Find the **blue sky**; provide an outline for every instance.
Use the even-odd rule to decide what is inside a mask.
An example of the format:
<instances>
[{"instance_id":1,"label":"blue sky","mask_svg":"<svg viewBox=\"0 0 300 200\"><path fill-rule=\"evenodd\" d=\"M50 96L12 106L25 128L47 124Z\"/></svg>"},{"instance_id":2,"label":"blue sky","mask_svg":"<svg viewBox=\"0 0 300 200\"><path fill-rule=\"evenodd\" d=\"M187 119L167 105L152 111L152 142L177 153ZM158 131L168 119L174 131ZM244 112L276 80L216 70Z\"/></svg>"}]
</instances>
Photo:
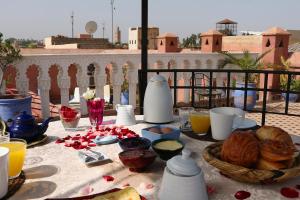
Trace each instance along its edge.
<instances>
[{"instance_id":1,"label":"blue sky","mask_svg":"<svg viewBox=\"0 0 300 200\"><path fill-rule=\"evenodd\" d=\"M173 32L180 36L180 38L185 37L193 33L199 33L215 27L215 23L224 18L229 18L239 23L238 30L245 30L262 31L274 26L280 26L287 29L300 29L300 0L294 0L204 0L149 0L149 25L160 26L160 33ZM47 36L60 34L65 35L71 35L71 30L70 15L73 10L75 14L75 33L85 33L84 27L86 22L93 20L97 22L100 26L98 30L95 34L96 37L102 37L102 30L101 25L104 21L106 27L105 36L110 38L111 34L111 13L110 0L1 0L0 25L0 30L6 37L27 38L42 39ZM115 0L115 25L120 26L122 33L122 41L127 43L128 28L134 26L139 26L141 22L141 0Z\"/></svg>"}]
</instances>

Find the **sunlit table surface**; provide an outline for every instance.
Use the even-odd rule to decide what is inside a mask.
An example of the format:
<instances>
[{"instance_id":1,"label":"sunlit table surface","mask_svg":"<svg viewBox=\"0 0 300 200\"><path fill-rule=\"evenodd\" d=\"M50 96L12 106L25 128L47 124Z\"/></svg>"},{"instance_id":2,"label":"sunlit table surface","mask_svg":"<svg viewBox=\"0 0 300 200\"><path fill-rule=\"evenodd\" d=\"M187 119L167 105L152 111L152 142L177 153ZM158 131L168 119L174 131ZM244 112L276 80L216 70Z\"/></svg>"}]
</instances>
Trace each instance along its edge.
<instances>
[{"instance_id":1,"label":"sunlit table surface","mask_svg":"<svg viewBox=\"0 0 300 200\"><path fill-rule=\"evenodd\" d=\"M118 157L118 153L122 151L117 143L115 144L93 147L93 149L105 153L113 162L88 168L78 157L78 151L71 148L64 147L64 144L56 144L55 141L58 137L64 137L68 135L73 135L84 132L66 132L63 127L60 121L55 121L50 124L46 133L49 138L45 144L28 149L24 169L26 177L26 181L20 190L10 199L15 200L38 199L43 199L51 197L71 197L80 196L81 189L89 185L93 188L93 193L97 193L109 190L115 188L122 188L125 184L129 184L138 190L140 194L145 196L148 199L157 199L157 192L159 189L164 168L166 163L158 158L152 166L145 173L138 173L130 172L121 162ZM225 200L234 199L234 193L240 190L245 190L251 193L250 199L259 199L263 200L270 199L286 199L279 194L282 187L293 186L300 183L300 178L296 178L285 183L270 185L254 185L236 182L221 175L217 169L211 166L204 161L201 154L203 149L211 143L193 139L181 134L181 139L186 145L193 152L192 156L204 171L206 183L215 188L215 192L208 197L215 199ZM143 116L136 116L137 121L137 125L127 127L141 135L141 129L152 126L153 125L142 122ZM111 175L116 179L112 182L107 182L101 177L104 175ZM89 125L89 118L81 118L78 126ZM170 125L179 127L178 118L175 117L175 122ZM104 121L115 119L115 116L104 117ZM300 142L299 137L293 136L294 142ZM155 185L152 189L145 188L149 184Z\"/></svg>"}]
</instances>

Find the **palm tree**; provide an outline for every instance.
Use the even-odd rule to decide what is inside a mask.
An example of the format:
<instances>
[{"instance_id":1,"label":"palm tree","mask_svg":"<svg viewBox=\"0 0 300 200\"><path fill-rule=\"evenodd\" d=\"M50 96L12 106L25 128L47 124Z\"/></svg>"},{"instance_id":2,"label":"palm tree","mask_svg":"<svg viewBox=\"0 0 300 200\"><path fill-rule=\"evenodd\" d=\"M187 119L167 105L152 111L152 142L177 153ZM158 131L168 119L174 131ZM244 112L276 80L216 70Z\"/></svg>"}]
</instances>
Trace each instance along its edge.
<instances>
[{"instance_id":1,"label":"palm tree","mask_svg":"<svg viewBox=\"0 0 300 200\"><path fill-rule=\"evenodd\" d=\"M255 70L259 68L260 64L260 62L264 56L266 56L271 50L265 52L259 56L255 58L253 58L248 50L244 50L246 51L243 51L243 56L240 58L236 57L234 54L227 52L218 52L221 54L225 56L225 58L223 61L223 62L220 67L223 68L228 64L230 64L235 65L240 67L240 69L245 71L248 70ZM255 74L250 74L249 77L249 82L254 82L256 81L256 77Z\"/></svg>"}]
</instances>

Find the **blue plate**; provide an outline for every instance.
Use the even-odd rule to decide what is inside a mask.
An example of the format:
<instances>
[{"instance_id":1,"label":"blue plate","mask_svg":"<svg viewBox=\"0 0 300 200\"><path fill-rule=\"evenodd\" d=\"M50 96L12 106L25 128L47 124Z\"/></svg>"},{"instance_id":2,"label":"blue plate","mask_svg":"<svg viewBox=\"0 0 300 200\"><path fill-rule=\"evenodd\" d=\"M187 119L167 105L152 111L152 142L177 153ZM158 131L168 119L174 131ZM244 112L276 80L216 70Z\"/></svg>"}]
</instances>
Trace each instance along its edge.
<instances>
[{"instance_id":1,"label":"blue plate","mask_svg":"<svg viewBox=\"0 0 300 200\"><path fill-rule=\"evenodd\" d=\"M114 143L118 141L118 137L114 135L111 135L107 136L98 136L93 140L95 144L96 143L98 145L103 145L110 144Z\"/></svg>"}]
</instances>

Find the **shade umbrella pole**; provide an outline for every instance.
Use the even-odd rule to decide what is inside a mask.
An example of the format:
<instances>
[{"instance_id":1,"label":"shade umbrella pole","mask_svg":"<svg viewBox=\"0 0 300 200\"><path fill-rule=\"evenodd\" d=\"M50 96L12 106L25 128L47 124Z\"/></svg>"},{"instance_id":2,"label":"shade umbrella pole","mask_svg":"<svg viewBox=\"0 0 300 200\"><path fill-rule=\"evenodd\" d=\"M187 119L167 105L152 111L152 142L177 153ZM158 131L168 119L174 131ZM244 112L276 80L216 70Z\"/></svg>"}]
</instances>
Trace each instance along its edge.
<instances>
[{"instance_id":1,"label":"shade umbrella pole","mask_svg":"<svg viewBox=\"0 0 300 200\"><path fill-rule=\"evenodd\" d=\"M142 12L141 14L142 32L141 57L141 68L139 84L140 84L140 110L143 115L143 108L144 96L147 84L147 80L148 56L148 0L142 0L141 8Z\"/></svg>"}]
</instances>

